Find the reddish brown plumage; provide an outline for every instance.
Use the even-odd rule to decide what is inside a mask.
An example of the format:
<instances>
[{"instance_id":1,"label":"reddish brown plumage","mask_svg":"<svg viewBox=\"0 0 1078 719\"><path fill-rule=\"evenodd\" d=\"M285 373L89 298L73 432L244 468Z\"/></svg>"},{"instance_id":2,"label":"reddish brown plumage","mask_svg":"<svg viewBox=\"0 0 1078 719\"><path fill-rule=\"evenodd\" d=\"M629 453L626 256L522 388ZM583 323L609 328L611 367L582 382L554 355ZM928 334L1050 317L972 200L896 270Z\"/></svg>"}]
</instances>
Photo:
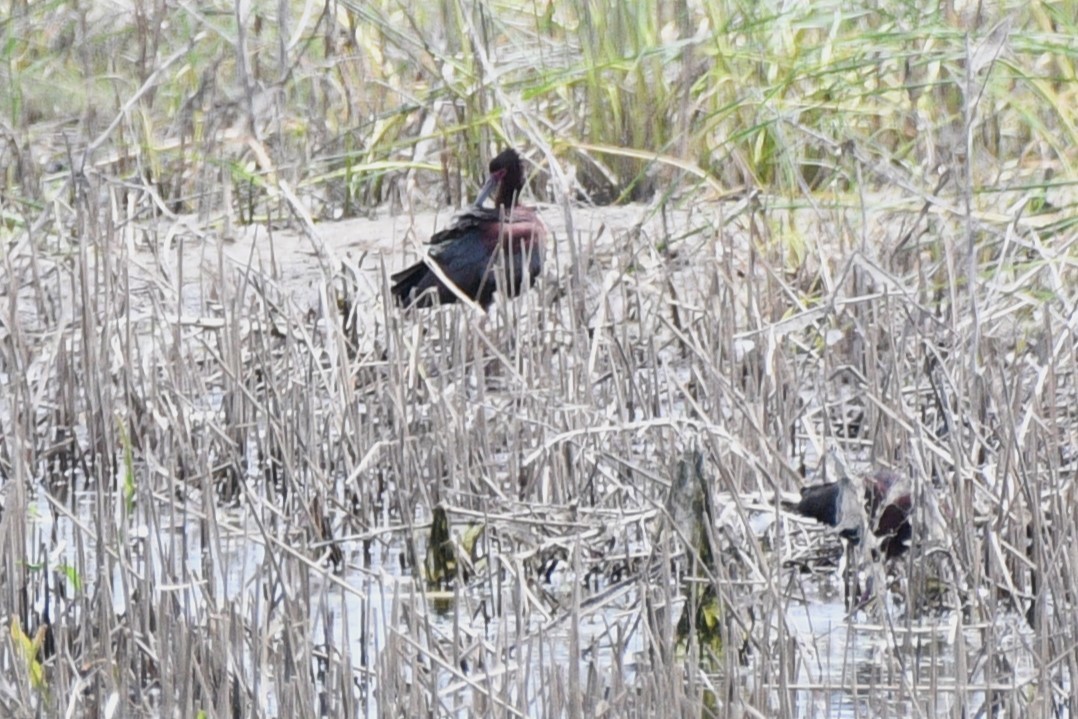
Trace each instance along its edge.
<instances>
[{"instance_id":1,"label":"reddish brown plumage","mask_svg":"<svg viewBox=\"0 0 1078 719\"><path fill-rule=\"evenodd\" d=\"M428 258L392 276L392 293L400 305L425 307L438 303L452 303L458 300L457 292L475 301L485 309L491 304L495 291L500 289L510 296L518 295L526 275L530 285L541 272L546 228L534 209L517 205L525 181L519 155L512 149L507 149L492 160L489 166L490 174L474 206L459 215L452 226L432 236ZM502 255L506 258L506 287L498 287L497 270ZM427 263L435 262L457 291L445 284ZM496 187L495 209L483 208L482 204Z\"/></svg>"},{"instance_id":2,"label":"reddish brown plumage","mask_svg":"<svg viewBox=\"0 0 1078 719\"><path fill-rule=\"evenodd\" d=\"M886 559L898 557L907 550L912 534L911 516L912 502L908 487L902 484L900 474L881 468L864 479L863 498L867 519L878 542L879 550ZM860 521L851 522L849 517L843 517L841 508L845 499L844 493L858 491L856 485L848 479L804 487L799 502L783 502L784 508L841 530L841 536L855 543L860 541Z\"/></svg>"}]
</instances>

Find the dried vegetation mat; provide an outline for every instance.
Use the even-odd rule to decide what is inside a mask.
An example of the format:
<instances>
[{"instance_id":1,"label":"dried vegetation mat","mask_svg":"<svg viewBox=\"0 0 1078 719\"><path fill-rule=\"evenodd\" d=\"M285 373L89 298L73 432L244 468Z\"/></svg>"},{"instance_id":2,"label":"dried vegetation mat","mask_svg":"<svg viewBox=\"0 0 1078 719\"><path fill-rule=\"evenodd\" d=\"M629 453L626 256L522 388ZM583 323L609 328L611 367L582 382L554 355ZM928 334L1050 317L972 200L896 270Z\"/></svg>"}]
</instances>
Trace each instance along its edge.
<instances>
[{"instance_id":1,"label":"dried vegetation mat","mask_svg":"<svg viewBox=\"0 0 1078 719\"><path fill-rule=\"evenodd\" d=\"M846 3L563 3L368 3L247 5L10 3L0 24L0 623L0 716L376 716L1074 716L1078 711L1078 246L1075 176L1078 10L1073 2L848 8ZM527 158L528 191L553 232L544 275L531 291L482 313L464 306L402 311L392 304L387 281L473 192L491 153L512 144ZM868 533L852 548L833 531L781 510L801 486L833 479L821 467L834 453L858 476L889 467L909 484L913 538L905 555L883 562Z\"/></svg>"}]
</instances>

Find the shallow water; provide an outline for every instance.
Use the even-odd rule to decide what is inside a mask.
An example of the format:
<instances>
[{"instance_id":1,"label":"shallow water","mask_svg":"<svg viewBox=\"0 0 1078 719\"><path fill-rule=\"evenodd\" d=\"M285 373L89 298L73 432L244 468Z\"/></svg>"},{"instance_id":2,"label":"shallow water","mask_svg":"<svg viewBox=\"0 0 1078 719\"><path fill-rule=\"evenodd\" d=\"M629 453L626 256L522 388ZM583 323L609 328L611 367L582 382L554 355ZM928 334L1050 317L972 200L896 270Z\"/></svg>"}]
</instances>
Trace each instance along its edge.
<instances>
[{"instance_id":1,"label":"shallow water","mask_svg":"<svg viewBox=\"0 0 1078 719\"><path fill-rule=\"evenodd\" d=\"M515 706L528 705L540 713L548 682L564 681L575 665L583 687L593 666L611 682L610 672L620 666L618 681L631 687L648 652L637 581L589 587L582 600L601 601L601 607L572 613L571 571L555 570L549 584L519 584L515 570L493 583L472 583L466 591L427 594L401 567L405 549L401 536L388 535L383 541L370 542L367 554L356 549L346 556L347 569L340 575L317 569L309 573L309 637L317 649L350 652L366 717L384 716L379 682L394 674L405 684L435 682L443 704L438 715L469 716L472 700L500 683L499 695ZM791 701L797 717L904 716L916 711L949 714L956 709L955 696L944 688L955 683L953 637L958 630L952 613L915 623L908 647L901 608L885 600L886 617L900 626L885 627L863 623L864 612L847 619L836 574L805 583L807 601L788 601L783 619L797 648L797 672L791 684ZM262 603L269 588L263 578L268 555L247 509L216 509L216 536L203 546L197 520L162 504L147 522L120 522L132 527L127 556L139 559L138 572L152 572L160 592L173 597L180 612L197 624L203 615L229 606L243 616ZM58 540L48 562L53 568L97 565L93 546L84 546L79 561L75 523L93 527L96 508L88 496L78 501L79 517L54 519L46 500L40 493L33 498L34 530L27 542L36 547L49 535ZM123 573L118 566L110 584L117 616L128 611ZM930 698L909 699L929 675L938 691ZM436 661L404 664L389 671L384 662L420 655ZM263 710L276 715L272 681L263 693ZM981 641L981 630L964 629L970 647ZM555 601L524 597L521 592L549 592ZM681 608L679 603L667 613L671 633ZM83 575L83 590L93 593L97 578ZM767 529L774 522L755 515L754 527ZM979 703L985 694L972 691L966 698ZM415 676L415 666L426 666L426 676ZM472 691L473 681L484 688L479 695ZM494 595L487 589L502 586Z\"/></svg>"},{"instance_id":2,"label":"shallow water","mask_svg":"<svg viewBox=\"0 0 1078 719\"><path fill-rule=\"evenodd\" d=\"M52 569L77 566L87 592L102 588L94 568L106 567L110 610L119 616L144 608L174 612L196 631L215 632L214 620L231 612L244 620L252 651L241 652L244 674L268 715L277 713L281 677L268 675L291 627L303 635L318 667L346 655L367 717L387 714L386 697L428 692L441 715L467 716L495 695L540 714L557 705L574 682L597 693L635 690L655 673L653 654L673 632L681 605L673 599L654 624L645 616L655 598L678 597L678 581L627 563L626 581L586 581L563 568L547 581L525 562L535 543L526 528L487 560L500 563L453 595L427 594L404 559L412 534L422 558L425 532L392 525L384 497L356 521L377 523L361 538L337 538L346 566L338 576L328 571L305 521L279 521L262 476L251 470L235 507L219 505L211 480L172 478L149 450L138 458L131 502L112 492L75 495L75 516L56 520L39 487L32 499L33 531L27 535L28 556ZM655 342L643 322L638 314L692 306L694 292L720 264L706 253L730 252L703 233L684 256L647 241L629 251L611 245L650 212L640 206L576 211L576 234L570 237L555 208L546 209L555 238L548 281L566 278L573 253L603 260L590 265L586 285L596 308L584 330L613 338L578 347L550 342L554 349L480 374L442 357L454 344L413 322L404 331L417 340L423 377L444 380L411 410L413 422L430 424L462 407L458 431L477 435L466 468L487 475L471 484L438 476L444 459L393 466L433 472L417 481L414 524L426 522L435 483L468 511L489 506L475 495L488 488L505 501L529 470L555 471L546 455L564 450L571 474L577 437L585 441L597 478L586 483L593 511L615 492L620 503L606 519L617 524L634 512L650 512L663 487L654 427L678 434L687 429L726 440L712 458L740 445L718 425L693 426L696 409L681 391L720 369L709 356L701 366L684 360L676 343ZM768 687L769 697L786 690L795 716L897 716L957 713L983 705L989 694L974 683L1010 681L1011 697L1042 679L1032 669L1030 633L1019 616L999 627L959 627L954 613L906 620L906 609L888 594L881 608L846 618L837 571L757 620L757 626L781 626L764 652L788 641L796 647L789 687ZM162 323L141 307L131 313L133 332L176 333L193 357L231 339L241 355L254 332L200 332L201 327L220 328L251 296L223 308L246 272L277 289L251 301L283 298L293 311L281 313L279 332L325 322L322 304L334 302L327 283L341 263L353 266L362 351L376 347L385 277L424 250L420 241L449 217L432 213L323 225L314 241L296 233L244 229L226 243L211 237L177 236L169 247L125 246L133 289L174 282L178 317ZM185 375L153 402L187 404L173 416L200 425L190 448L235 426L222 405L251 386L221 379L233 368L223 361L214 381L191 392ZM793 330L781 319L733 336L731 358L745 367L779 348L773 335ZM557 400L522 420L543 428L509 445L483 442L490 426L518 422L517 402L545 393ZM586 362L566 387L522 380L514 374L531 359ZM152 348L171 358L117 352L114 363L132 357L147 362L134 384L151 385L158 371L190 366L167 337ZM387 421L377 408L387 401L377 380L370 394L333 406L328 413L355 411L370 426ZM592 517L592 524L548 533L544 539L582 550L600 543L604 519ZM396 440L371 432L364 440L361 465L346 468L355 480L383 460L378 451ZM775 532L775 513L753 512L744 520L731 511L726 519L758 539ZM548 492L560 501L584 484L555 487L540 475L526 495L545 512ZM758 656L725 667L746 690L753 689L753 666L778 659ZM625 401L616 391L655 387L654 409ZM729 393L715 391L713 421L736 420ZM431 322L472 329L486 319L443 312ZM982 667L999 645L1018 658L1000 672ZM326 493L340 491L339 472L312 463ZM803 405L813 411L828 409L816 386L797 390ZM304 358L335 350L333 342L313 342L297 354ZM772 555L761 559L785 585L791 573ZM645 489L622 479L640 467L651 473ZM631 378L616 390L595 389L618 371ZM326 515L349 525L343 498L329 498L341 503ZM701 217L687 212L670 214L682 229ZM641 301L667 291L667 284L677 292L651 308ZM641 232L668 238L651 216ZM716 321L704 308L692 308L700 326ZM155 418L164 437L173 429L164 415ZM819 318L810 309L794 319L810 324ZM305 389L299 371L282 379ZM586 404L586 417L559 422ZM322 387L330 395L354 377ZM88 447L87 430L77 425L79 444ZM503 328L497 306L490 335ZM505 342L498 350L519 350L524 343ZM278 615L283 604L295 610L285 621ZM339 439L312 431L316 443ZM100 530L122 533L92 542ZM259 464L247 445L246 466ZM954 656L960 639L966 664ZM386 362L377 350L367 364ZM628 556L643 550L617 545ZM626 354L605 362L603 352ZM261 438L264 423L248 433Z\"/></svg>"}]
</instances>

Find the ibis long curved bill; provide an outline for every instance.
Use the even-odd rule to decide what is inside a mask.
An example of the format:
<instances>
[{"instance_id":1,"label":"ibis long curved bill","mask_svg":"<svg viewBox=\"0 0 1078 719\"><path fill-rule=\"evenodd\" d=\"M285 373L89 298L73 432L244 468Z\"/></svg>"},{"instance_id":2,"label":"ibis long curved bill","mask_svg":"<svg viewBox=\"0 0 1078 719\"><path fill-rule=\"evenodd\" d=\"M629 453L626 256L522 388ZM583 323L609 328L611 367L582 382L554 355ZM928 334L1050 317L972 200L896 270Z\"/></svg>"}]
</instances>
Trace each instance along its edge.
<instances>
[{"instance_id":1,"label":"ibis long curved bill","mask_svg":"<svg viewBox=\"0 0 1078 719\"><path fill-rule=\"evenodd\" d=\"M520 157L514 149L507 149L494 158L489 165L489 176L474 205L459 215L450 227L432 236L427 258L393 275L391 291L399 305L406 307L426 307L457 302L460 295L474 300L484 309L488 308L498 290L510 297L518 295L526 277L529 287L541 273L547 229L534 208L519 205L519 196L525 182ZM498 286L499 263L505 261L505 286ZM483 207L484 202L496 189L494 209ZM430 263L436 263L441 273L433 271Z\"/></svg>"}]
</instances>

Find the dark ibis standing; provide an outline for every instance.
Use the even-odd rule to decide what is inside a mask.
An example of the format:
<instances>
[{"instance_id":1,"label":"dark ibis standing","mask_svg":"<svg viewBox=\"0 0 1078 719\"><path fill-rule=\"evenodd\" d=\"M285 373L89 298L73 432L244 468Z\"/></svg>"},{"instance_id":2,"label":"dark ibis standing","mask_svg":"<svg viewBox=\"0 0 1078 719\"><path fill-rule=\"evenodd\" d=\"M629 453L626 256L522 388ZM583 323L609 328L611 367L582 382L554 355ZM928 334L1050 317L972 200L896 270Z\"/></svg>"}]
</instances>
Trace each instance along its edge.
<instances>
[{"instance_id":1,"label":"dark ibis standing","mask_svg":"<svg viewBox=\"0 0 1078 719\"><path fill-rule=\"evenodd\" d=\"M456 302L460 293L487 309L497 288L509 296L518 295L526 275L531 286L542 269L546 228L534 209L518 205L524 179L520 158L514 149L506 149L489 163L489 176L475 204L460 215L450 227L435 234L430 241L431 248L427 259L393 275L391 291L400 305L425 307ZM508 285L499 289L497 281L498 267L502 257L506 257L505 274ZM495 208L484 208L483 203L496 187ZM429 264L436 264L455 289L448 286Z\"/></svg>"},{"instance_id":2,"label":"dark ibis standing","mask_svg":"<svg viewBox=\"0 0 1078 719\"><path fill-rule=\"evenodd\" d=\"M846 475L838 481L801 488L801 499L797 502L783 502L784 508L806 517L812 518L839 530L841 536L854 544L860 543L862 526L867 522L877 539L879 552L887 559L897 558L907 550L912 536L911 514L912 504L908 483L901 481L901 476L890 470L880 469L865 477L863 491L859 491L856 483Z\"/></svg>"}]
</instances>

